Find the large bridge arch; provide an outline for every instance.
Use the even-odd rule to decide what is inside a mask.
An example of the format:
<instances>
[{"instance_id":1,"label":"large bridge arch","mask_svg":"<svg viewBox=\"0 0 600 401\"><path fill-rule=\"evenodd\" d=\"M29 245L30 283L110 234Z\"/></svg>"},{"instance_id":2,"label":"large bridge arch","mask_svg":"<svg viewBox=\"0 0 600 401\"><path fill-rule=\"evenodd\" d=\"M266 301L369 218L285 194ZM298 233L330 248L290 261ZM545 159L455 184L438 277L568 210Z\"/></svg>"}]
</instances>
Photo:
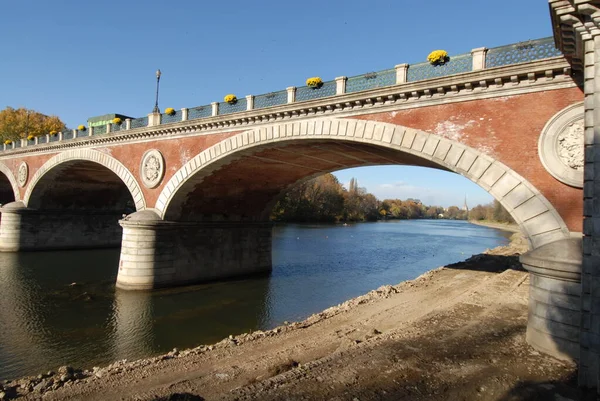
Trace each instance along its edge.
<instances>
[{"instance_id":1,"label":"large bridge arch","mask_svg":"<svg viewBox=\"0 0 600 401\"><path fill-rule=\"evenodd\" d=\"M146 203L141 189L132 173L119 161L106 153L91 149L77 149L66 151L54 156L47 161L38 169L29 182L23 198L24 205L31 207L32 197L45 176L61 166L73 162L89 162L97 164L104 167L109 170L117 176L127 188L135 205L137 211L145 209Z\"/></svg>"},{"instance_id":2,"label":"large bridge arch","mask_svg":"<svg viewBox=\"0 0 600 401\"><path fill-rule=\"evenodd\" d=\"M337 118L313 118L295 122L281 122L252 129L226 139L204 150L187 162L166 184L158 198L155 209L163 220L179 220L179 212L192 192L210 175L239 158L273 147L312 142L359 144L389 151L400 152L413 160L419 160L419 164L443 169L459 173L482 187L501 203L514 218L529 241L532 248L570 237L569 230L559 214L542 193L523 177L502 162L476 149L438 135L393 124L371 121ZM315 175L314 171L305 175ZM333 170L345 168L341 166Z\"/></svg>"}]
</instances>

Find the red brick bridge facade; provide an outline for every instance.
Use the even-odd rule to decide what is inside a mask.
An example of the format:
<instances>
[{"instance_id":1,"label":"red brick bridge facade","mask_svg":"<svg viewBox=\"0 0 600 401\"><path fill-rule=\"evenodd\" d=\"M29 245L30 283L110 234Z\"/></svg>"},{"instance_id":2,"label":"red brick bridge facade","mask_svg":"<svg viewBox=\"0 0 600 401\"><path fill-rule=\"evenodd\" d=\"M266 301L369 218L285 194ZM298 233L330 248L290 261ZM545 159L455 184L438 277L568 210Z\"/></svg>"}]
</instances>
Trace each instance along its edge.
<instances>
[{"instance_id":1,"label":"red brick bridge facade","mask_svg":"<svg viewBox=\"0 0 600 401\"><path fill-rule=\"evenodd\" d=\"M516 220L529 241L532 250L580 239L583 219L583 175L579 125L583 118L583 91L571 72L571 65L562 55L485 69L485 49L476 49L471 56L473 65L468 71L410 83L405 65L396 66L396 84L348 93L346 77L336 78L332 95L298 102L298 88L288 88L286 104L254 109L252 96L245 99L247 109L221 116L215 103L209 117L189 120L189 109L177 113L179 121L164 122L164 115L150 114L146 126L136 128L127 120L126 128L113 133L110 126L77 138L22 145L0 152L0 202L4 203L0 228L0 251L17 251L122 245L117 286L129 289L147 289L271 270L271 226L267 218L276 200L294 183L328 172L353 167L377 165L416 165L456 172L478 184L500 201ZM579 344L548 329L550 320L570 329L571 323L543 315L531 318L529 340L539 348L559 356L578 358ZM546 308L553 285L580 285L577 272L566 278L544 270L545 262L531 262L539 281L532 281L533 309Z\"/></svg>"}]
</instances>

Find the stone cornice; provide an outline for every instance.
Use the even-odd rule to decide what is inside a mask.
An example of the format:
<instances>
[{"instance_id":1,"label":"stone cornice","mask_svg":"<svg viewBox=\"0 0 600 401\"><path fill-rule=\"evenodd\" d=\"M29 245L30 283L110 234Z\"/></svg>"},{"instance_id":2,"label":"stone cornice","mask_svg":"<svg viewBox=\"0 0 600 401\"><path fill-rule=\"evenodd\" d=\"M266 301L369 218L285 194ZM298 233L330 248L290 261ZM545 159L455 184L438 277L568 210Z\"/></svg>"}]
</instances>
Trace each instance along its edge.
<instances>
[{"instance_id":1,"label":"stone cornice","mask_svg":"<svg viewBox=\"0 0 600 401\"><path fill-rule=\"evenodd\" d=\"M583 68L583 40L600 35L600 0L550 0L549 4L553 30L556 47L562 51L570 62L575 71L581 71Z\"/></svg>"},{"instance_id":2,"label":"stone cornice","mask_svg":"<svg viewBox=\"0 0 600 401\"><path fill-rule=\"evenodd\" d=\"M340 117L370 114L385 111L428 106L563 88L577 86L571 77L570 65L562 56L548 59L469 72L422 81L406 83L359 92L328 97L310 101L291 103L268 108L251 110L243 112L127 130L116 133L96 135L38 145L32 145L0 152L0 160L35 153L52 153L74 148L117 145L126 142L141 142L150 140L167 139L193 134L198 135L248 129L251 126L283 120L322 116L334 113Z\"/></svg>"}]
</instances>

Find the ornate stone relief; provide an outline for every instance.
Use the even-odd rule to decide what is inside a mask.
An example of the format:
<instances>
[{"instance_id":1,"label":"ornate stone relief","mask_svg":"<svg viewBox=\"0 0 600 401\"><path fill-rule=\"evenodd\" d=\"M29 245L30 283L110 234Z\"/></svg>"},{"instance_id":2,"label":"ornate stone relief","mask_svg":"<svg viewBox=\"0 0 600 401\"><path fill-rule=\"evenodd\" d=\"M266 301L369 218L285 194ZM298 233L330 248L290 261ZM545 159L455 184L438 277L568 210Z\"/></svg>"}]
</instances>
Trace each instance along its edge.
<instances>
[{"instance_id":1,"label":"ornate stone relief","mask_svg":"<svg viewBox=\"0 0 600 401\"><path fill-rule=\"evenodd\" d=\"M27 182L28 178L28 166L26 162L22 162L19 167L18 172L17 180L20 187L24 187Z\"/></svg>"},{"instance_id":2,"label":"ornate stone relief","mask_svg":"<svg viewBox=\"0 0 600 401\"><path fill-rule=\"evenodd\" d=\"M145 152L142 158L140 169L141 178L144 185L149 188L154 188L160 184L164 175L165 169L164 159L161 153L156 148Z\"/></svg>"},{"instance_id":3,"label":"ornate stone relief","mask_svg":"<svg viewBox=\"0 0 600 401\"><path fill-rule=\"evenodd\" d=\"M584 110L583 103L578 103L567 107L556 114L550 119L544 128L538 142L538 147L539 155L543 165L550 174L560 181L568 185L580 188L583 188L584 146Z\"/></svg>"}]
</instances>

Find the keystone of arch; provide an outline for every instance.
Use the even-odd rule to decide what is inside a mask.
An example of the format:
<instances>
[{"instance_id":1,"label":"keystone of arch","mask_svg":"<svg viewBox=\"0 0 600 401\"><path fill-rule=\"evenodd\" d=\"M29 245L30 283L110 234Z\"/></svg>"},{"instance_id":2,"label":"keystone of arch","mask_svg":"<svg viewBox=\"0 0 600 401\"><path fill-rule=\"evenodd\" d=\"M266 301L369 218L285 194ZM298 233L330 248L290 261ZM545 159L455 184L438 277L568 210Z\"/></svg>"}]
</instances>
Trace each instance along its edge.
<instances>
[{"instance_id":1,"label":"keystone of arch","mask_svg":"<svg viewBox=\"0 0 600 401\"><path fill-rule=\"evenodd\" d=\"M429 160L449 170L464 176L483 188L502 204L515 220L533 248L558 240L570 238L569 230L559 214L547 199L527 180L499 161L475 149L455 141L430 133L389 123L353 119L333 118L316 118L299 121L277 123L255 128L230 137L206 149L187 162L166 184L158 198L155 208L163 220L170 204L182 186L197 174L196 180L211 173L231 160L273 144L288 144L305 140L319 140L363 143L407 153Z\"/></svg>"},{"instance_id":2,"label":"keystone of arch","mask_svg":"<svg viewBox=\"0 0 600 401\"><path fill-rule=\"evenodd\" d=\"M0 163L0 172L1 172L6 176L10 183L14 194L15 201L19 201L20 199L20 193L18 184L14 175L10 168L5 165L4 163Z\"/></svg>"},{"instance_id":3,"label":"keystone of arch","mask_svg":"<svg viewBox=\"0 0 600 401\"><path fill-rule=\"evenodd\" d=\"M121 179L128 189L134 201L137 211L145 209L145 199L140 187L131 172L121 163L118 160L107 154L96 150L88 149L75 149L59 153L51 158L40 167L33 176L30 181L23 199L24 204L28 206L30 198L35 187L44 175L58 165L71 161L90 161L101 165L109 169Z\"/></svg>"}]
</instances>

